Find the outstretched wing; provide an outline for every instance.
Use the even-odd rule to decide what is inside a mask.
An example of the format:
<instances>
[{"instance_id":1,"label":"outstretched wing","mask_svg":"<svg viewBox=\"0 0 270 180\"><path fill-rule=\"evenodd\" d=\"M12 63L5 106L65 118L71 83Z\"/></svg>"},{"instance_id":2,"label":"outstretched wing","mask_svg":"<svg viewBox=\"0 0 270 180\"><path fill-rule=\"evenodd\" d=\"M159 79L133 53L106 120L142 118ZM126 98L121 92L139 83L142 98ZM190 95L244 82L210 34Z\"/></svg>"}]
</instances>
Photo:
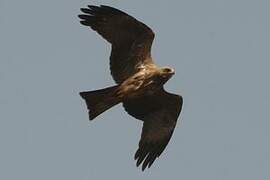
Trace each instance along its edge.
<instances>
[{"instance_id":1,"label":"outstretched wing","mask_svg":"<svg viewBox=\"0 0 270 180\"><path fill-rule=\"evenodd\" d=\"M110 58L110 65L111 73L114 79L118 83L120 83L138 71L138 67L143 64L152 63L151 54L151 46L154 38L154 34L152 30L144 24L140 22L134 18L123 12L119 10L112 7L102 5L100 6L90 6L89 4L88 8L82 8L81 11L86 14L79 15L79 18L81 18L81 24L88 26L99 33L105 39L112 44L112 50Z\"/></svg>"},{"instance_id":2,"label":"outstretched wing","mask_svg":"<svg viewBox=\"0 0 270 180\"><path fill-rule=\"evenodd\" d=\"M150 167L157 157L159 157L163 151L166 147L173 133L177 120L182 108L183 101L182 97L174 94L168 93L163 90L159 94L151 96L147 96L142 98L131 100L124 102L123 105L126 111L132 116L136 118L144 121L139 147L135 155L135 160L137 160L137 167L142 163L142 170L144 170L147 166Z\"/></svg>"}]
</instances>

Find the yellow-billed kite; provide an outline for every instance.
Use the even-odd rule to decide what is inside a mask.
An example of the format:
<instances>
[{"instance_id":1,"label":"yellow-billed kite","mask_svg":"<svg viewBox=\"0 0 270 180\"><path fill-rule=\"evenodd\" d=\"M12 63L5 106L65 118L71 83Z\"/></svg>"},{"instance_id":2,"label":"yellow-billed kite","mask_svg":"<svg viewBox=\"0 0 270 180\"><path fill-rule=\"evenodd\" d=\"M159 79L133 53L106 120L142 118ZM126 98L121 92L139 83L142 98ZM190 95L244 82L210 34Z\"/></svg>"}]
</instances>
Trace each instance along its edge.
<instances>
[{"instance_id":1,"label":"yellow-billed kite","mask_svg":"<svg viewBox=\"0 0 270 180\"><path fill-rule=\"evenodd\" d=\"M81 24L88 26L98 33L112 45L112 49L110 59L110 67L112 76L117 85L103 89L85 92L80 92L81 97L85 100L89 111L89 118L91 120L118 103L122 103L126 111L132 116L144 122L138 150L135 155L135 159L138 167L142 162L142 170L151 166L155 159L161 155L170 140L183 104L183 100L181 96L175 94L169 93L164 90L163 86L172 76L175 73L173 69L168 67L158 67L153 61L151 54L151 47L154 37L154 32L146 25L127 14L117 9L107 6L102 5L100 6L89 6L80 10L85 14L79 15Z\"/></svg>"}]
</instances>

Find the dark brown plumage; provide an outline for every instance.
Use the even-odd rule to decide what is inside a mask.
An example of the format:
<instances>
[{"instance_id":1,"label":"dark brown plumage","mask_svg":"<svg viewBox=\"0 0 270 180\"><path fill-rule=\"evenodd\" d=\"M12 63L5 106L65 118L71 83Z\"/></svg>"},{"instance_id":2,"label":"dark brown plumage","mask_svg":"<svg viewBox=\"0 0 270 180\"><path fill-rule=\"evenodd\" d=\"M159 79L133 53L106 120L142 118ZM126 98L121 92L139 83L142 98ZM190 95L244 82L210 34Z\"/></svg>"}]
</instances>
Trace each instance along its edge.
<instances>
[{"instance_id":1,"label":"dark brown plumage","mask_svg":"<svg viewBox=\"0 0 270 180\"><path fill-rule=\"evenodd\" d=\"M154 161L163 152L169 141L173 132L179 115L181 111L183 101L181 96L169 93L164 90L163 86L171 77L174 73L174 70L168 67L160 68L154 64L151 55L151 46L154 38L154 34L152 30L144 24L120 10L107 6L89 6L80 10L85 14L79 15L81 24L88 26L97 32L112 45L112 49L110 59L110 65L111 73L117 85L112 87L93 91L83 92L80 93L81 97L85 100L89 111L89 117L91 121L100 114L118 103L122 103L126 111L132 116L144 122L139 148L135 154L135 158L138 166L142 163L142 170L151 166Z\"/></svg>"}]
</instances>

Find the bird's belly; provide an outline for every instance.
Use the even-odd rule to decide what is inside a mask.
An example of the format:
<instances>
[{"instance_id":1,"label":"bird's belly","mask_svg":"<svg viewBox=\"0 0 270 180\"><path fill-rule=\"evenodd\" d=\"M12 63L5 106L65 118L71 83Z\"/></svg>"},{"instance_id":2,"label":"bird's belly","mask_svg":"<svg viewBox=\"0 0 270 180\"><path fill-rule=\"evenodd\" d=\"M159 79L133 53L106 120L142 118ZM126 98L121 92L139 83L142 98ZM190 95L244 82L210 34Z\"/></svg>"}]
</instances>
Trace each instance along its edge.
<instances>
[{"instance_id":1,"label":"bird's belly","mask_svg":"<svg viewBox=\"0 0 270 180\"><path fill-rule=\"evenodd\" d=\"M139 82L132 83L125 86L120 87L118 94L119 95L123 98L125 99L136 98L141 97L146 95L150 95L154 94L157 90L159 90L161 86L157 85L157 84L150 81L148 82L139 81Z\"/></svg>"}]
</instances>

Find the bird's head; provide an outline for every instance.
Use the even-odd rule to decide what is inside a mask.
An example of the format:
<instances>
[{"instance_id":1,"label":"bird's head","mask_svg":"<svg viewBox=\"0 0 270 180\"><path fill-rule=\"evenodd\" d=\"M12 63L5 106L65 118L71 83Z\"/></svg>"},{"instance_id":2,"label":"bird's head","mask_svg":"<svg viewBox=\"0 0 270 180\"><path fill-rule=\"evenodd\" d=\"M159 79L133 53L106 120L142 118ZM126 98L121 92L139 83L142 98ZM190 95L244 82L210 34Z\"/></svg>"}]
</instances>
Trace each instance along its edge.
<instances>
[{"instance_id":1,"label":"bird's head","mask_svg":"<svg viewBox=\"0 0 270 180\"><path fill-rule=\"evenodd\" d=\"M169 67L163 67L159 69L159 75L162 79L164 83L168 81L175 73L174 69L173 69Z\"/></svg>"},{"instance_id":2,"label":"bird's head","mask_svg":"<svg viewBox=\"0 0 270 180\"><path fill-rule=\"evenodd\" d=\"M164 76L165 77L169 76L170 77L175 74L175 72L173 68L167 67L163 67L161 68L160 69L160 75Z\"/></svg>"}]
</instances>

